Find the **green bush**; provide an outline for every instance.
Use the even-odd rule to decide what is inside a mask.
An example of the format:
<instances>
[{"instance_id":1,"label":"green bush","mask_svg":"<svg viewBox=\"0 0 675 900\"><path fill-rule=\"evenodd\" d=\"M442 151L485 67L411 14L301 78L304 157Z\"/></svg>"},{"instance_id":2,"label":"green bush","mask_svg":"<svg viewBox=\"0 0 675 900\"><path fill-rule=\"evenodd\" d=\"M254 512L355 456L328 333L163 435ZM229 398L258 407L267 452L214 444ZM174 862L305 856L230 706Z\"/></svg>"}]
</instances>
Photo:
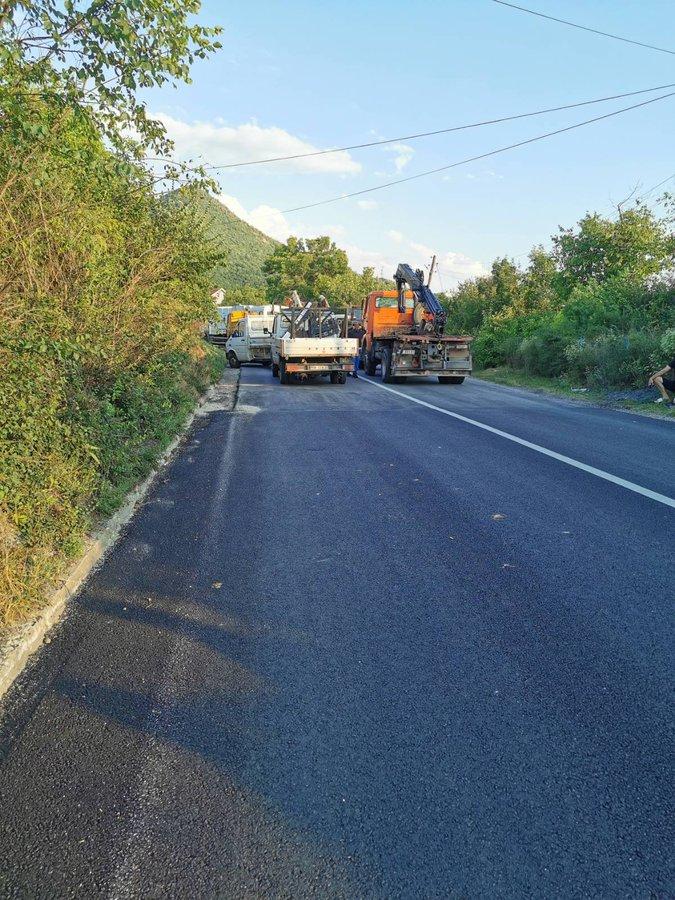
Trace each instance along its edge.
<instances>
[{"instance_id":1,"label":"green bush","mask_svg":"<svg viewBox=\"0 0 675 900\"><path fill-rule=\"evenodd\" d=\"M546 376L555 378L560 376L564 373L566 366L566 359L565 350L569 337L565 332L554 327L549 327L540 330L520 343L515 356L515 362L516 366L523 369L527 374Z\"/></svg>"},{"instance_id":2,"label":"green bush","mask_svg":"<svg viewBox=\"0 0 675 900\"><path fill-rule=\"evenodd\" d=\"M669 362L675 355L675 328L670 328L663 335L660 342L660 347L664 356Z\"/></svg>"},{"instance_id":3,"label":"green bush","mask_svg":"<svg viewBox=\"0 0 675 900\"><path fill-rule=\"evenodd\" d=\"M51 123L50 113L38 108L35 115L53 129L49 140L22 153L0 131L0 272L0 626L25 616L39 601L47 585L79 547L93 516L110 513L133 484L144 476L180 426L197 397L224 364L223 354L203 343L199 327L211 314L209 273L215 259L188 190L172 203L158 196L141 170L120 167L92 128L81 120L63 115Z\"/></svg>"},{"instance_id":4,"label":"green bush","mask_svg":"<svg viewBox=\"0 0 675 900\"><path fill-rule=\"evenodd\" d=\"M673 216L666 200L667 214L661 218L639 203L632 210L624 210L617 219L591 215L584 216L575 229L563 229L553 237L553 250L533 249L526 269L518 269L510 260L496 259L489 274L463 282L445 300L449 330L474 329L473 355L477 367L510 366L536 376L553 377L564 376L597 386L642 386L647 375L675 353L675 282L671 274L675 250L675 237L672 233Z\"/></svg>"},{"instance_id":5,"label":"green bush","mask_svg":"<svg viewBox=\"0 0 675 900\"><path fill-rule=\"evenodd\" d=\"M508 365L515 366L519 365L518 352L523 339L532 335L541 327L546 318L540 315L529 313L514 315L502 312L488 318L478 333L472 345L472 350L477 366L486 367Z\"/></svg>"},{"instance_id":6,"label":"green bush","mask_svg":"<svg viewBox=\"0 0 675 900\"><path fill-rule=\"evenodd\" d=\"M644 386L651 372L658 367L662 354L661 341L658 335L650 332L635 331L628 334L606 334L589 341L580 338L566 348L567 372L572 379L589 386L599 388Z\"/></svg>"},{"instance_id":7,"label":"green bush","mask_svg":"<svg viewBox=\"0 0 675 900\"><path fill-rule=\"evenodd\" d=\"M622 333L642 329L657 329L675 322L675 292L664 285L651 286L623 277L617 277L603 282L592 281L575 287L558 316L558 321L575 334L589 338L610 331Z\"/></svg>"}]
</instances>

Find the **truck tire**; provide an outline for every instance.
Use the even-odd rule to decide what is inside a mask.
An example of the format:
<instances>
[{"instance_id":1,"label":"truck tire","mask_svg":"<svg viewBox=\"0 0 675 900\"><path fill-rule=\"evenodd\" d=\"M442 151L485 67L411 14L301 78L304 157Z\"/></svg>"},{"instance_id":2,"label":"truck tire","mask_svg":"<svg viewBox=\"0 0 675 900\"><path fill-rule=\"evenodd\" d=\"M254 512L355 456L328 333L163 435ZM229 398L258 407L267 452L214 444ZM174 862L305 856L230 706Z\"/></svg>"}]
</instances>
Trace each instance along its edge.
<instances>
[{"instance_id":1,"label":"truck tire","mask_svg":"<svg viewBox=\"0 0 675 900\"><path fill-rule=\"evenodd\" d=\"M465 376L440 376L439 374L438 379L439 383L444 384L461 384L465 381Z\"/></svg>"},{"instance_id":2,"label":"truck tire","mask_svg":"<svg viewBox=\"0 0 675 900\"><path fill-rule=\"evenodd\" d=\"M360 355L360 367L364 373L371 376L375 374L376 364L371 353L369 353L365 342L361 344Z\"/></svg>"},{"instance_id":3,"label":"truck tire","mask_svg":"<svg viewBox=\"0 0 675 900\"><path fill-rule=\"evenodd\" d=\"M366 374L367 375L373 376L377 367L377 361L373 355L373 351L368 352L364 343L361 353L361 367Z\"/></svg>"},{"instance_id":4,"label":"truck tire","mask_svg":"<svg viewBox=\"0 0 675 900\"><path fill-rule=\"evenodd\" d=\"M279 365L279 377L281 385L288 385L290 382L290 376L286 371L286 367L285 360L281 358Z\"/></svg>"},{"instance_id":5,"label":"truck tire","mask_svg":"<svg viewBox=\"0 0 675 900\"><path fill-rule=\"evenodd\" d=\"M336 371L332 371L329 373L330 379L330 383L333 384L339 384L340 382L340 375L341 373Z\"/></svg>"},{"instance_id":6,"label":"truck tire","mask_svg":"<svg viewBox=\"0 0 675 900\"><path fill-rule=\"evenodd\" d=\"M278 364L274 363L272 363L272 373L273 377L278 378L279 376L279 368Z\"/></svg>"},{"instance_id":7,"label":"truck tire","mask_svg":"<svg viewBox=\"0 0 675 900\"><path fill-rule=\"evenodd\" d=\"M383 382L388 383L392 383L394 380L391 370L391 348L387 347L382 350L381 365L381 377Z\"/></svg>"},{"instance_id":8,"label":"truck tire","mask_svg":"<svg viewBox=\"0 0 675 900\"><path fill-rule=\"evenodd\" d=\"M236 355L233 351L228 351L227 356L228 362L230 367L234 369L240 368L241 364Z\"/></svg>"}]
</instances>

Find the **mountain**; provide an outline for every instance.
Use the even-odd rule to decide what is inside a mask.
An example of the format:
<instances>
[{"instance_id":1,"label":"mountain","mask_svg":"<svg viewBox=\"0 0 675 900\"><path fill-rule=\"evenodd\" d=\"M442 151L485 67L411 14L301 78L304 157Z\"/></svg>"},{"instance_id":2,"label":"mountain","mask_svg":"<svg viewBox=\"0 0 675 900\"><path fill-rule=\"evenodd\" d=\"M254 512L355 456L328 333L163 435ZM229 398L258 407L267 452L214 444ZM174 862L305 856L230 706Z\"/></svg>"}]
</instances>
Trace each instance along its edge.
<instances>
[{"instance_id":1,"label":"mountain","mask_svg":"<svg viewBox=\"0 0 675 900\"><path fill-rule=\"evenodd\" d=\"M206 194L197 201L203 209L207 222L207 231L219 250L224 250L227 262L213 269L213 281L216 286L228 289L249 285L264 288L265 281L262 271L263 262L273 251L278 242L246 223L211 195Z\"/></svg>"}]
</instances>

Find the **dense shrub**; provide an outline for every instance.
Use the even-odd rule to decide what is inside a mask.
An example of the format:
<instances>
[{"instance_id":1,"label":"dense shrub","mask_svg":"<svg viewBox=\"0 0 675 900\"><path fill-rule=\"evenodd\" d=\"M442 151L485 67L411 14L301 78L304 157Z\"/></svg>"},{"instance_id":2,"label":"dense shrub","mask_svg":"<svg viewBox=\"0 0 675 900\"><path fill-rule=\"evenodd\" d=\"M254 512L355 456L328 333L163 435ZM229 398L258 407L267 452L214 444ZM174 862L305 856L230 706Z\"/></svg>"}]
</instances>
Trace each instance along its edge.
<instances>
[{"instance_id":1,"label":"dense shrub","mask_svg":"<svg viewBox=\"0 0 675 900\"><path fill-rule=\"evenodd\" d=\"M663 335L660 342L660 346L663 356L670 360L675 356L675 328L670 328Z\"/></svg>"},{"instance_id":2,"label":"dense shrub","mask_svg":"<svg viewBox=\"0 0 675 900\"><path fill-rule=\"evenodd\" d=\"M528 374L552 377L559 377L565 371L567 359L565 353L568 337L565 332L553 327L543 328L521 342L515 355L514 363Z\"/></svg>"},{"instance_id":3,"label":"dense shrub","mask_svg":"<svg viewBox=\"0 0 675 900\"><path fill-rule=\"evenodd\" d=\"M563 376L599 387L620 386L642 386L649 373L675 352L675 285L672 270L675 241L669 229L670 217L660 220L639 204L635 210L621 213L618 220L586 215L577 229L562 230L554 240L551 254L535 247L524 272L505 259L495 260L490 274L462 284L444 301L448 314L448 326L451 331L474 331L473 353L477 367L511 366L532 375L554 377Z\"/></svg>"},{"instance_id":4,"label":"dense shrub","mask_svg":"<svg viewBox=\"0 0 675 900\"><path fill-rule=\"evenodd\" d=\"M195 201L197 188L208 184L192 167L166 159L172 149L160 122L152 120L136 91L188 80L190 65L218 48L217 30L195 22L200 0L120 0L116 2L29 0L0 5L0 448L0 626L27 613L68 557L74 554L93 515L113 509L127 488L150 468L159 450L171 438L198 394L222 365L222 357L201 344L198 327L211 314L209 271L220 259L211 252L202 205ZM158 188L181 183L181 190L162 196ZM152 172L138 161L152 156Z\"/></svg>"},{"instance_id":5,"label":"dense shrub","mask_svg":"<svg viewBox=\"0 0 675 900\"><path fill-rule=\"evenodd\" d=\"M659 367L662 353L660 336L654 333L635 331L625 335L617 334L604 334L592 340L579 339L566 348L567 372L573 379L593 387L622 386L644 386L651 372Z\"/></svg>"},{"instance_id":6,"label":"dense shrub","mask_svg":"<svg viewBox=\"0 0 675 900\"><path fill-rule=\"evenodd\" d=\"M169 442L198 395L222 365L222 356L201 342L199 325L211 315L209 271L215 258L193 209L190 190L169 202L155 194L147 176L132 167L121 167L86 121L61 115L57 120L39 107L34 115L50 138L24 152L6 135L0 135L0 587L0 625L21 617L39 598L46 583L76 550L93 515L112 511L132 484L148 472L161 449Z\"/></svg>"}]
</instances>

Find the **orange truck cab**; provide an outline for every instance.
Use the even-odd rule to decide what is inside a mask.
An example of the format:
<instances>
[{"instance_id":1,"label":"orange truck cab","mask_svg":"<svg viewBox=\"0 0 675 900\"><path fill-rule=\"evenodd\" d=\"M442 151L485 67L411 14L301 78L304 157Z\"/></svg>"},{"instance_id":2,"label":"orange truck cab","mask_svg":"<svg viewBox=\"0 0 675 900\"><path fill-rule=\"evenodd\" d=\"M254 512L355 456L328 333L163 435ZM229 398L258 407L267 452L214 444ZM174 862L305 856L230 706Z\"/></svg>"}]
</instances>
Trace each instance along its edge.
<instances>
[{"instance_id":1,"label":"orange truck cab","mask_svg":"<svg viewBox=\"0 0 675 900\"><path fill-rule=\"evenodd\" d=\"M403 295L405 310L400 310L398 290L372 292L366 297L363 307L363 319L364 333L361 346L361 366L367 375L375 375L378 364L381 369L382 380L386 382L403 381L410 377L422 377L437 376L440 383L461 384L472 369L470 346L471 338L467 336L439 335L423 328L430 316L416 300L413 291L406 291Z\"/></svg>"}]
</instances>

